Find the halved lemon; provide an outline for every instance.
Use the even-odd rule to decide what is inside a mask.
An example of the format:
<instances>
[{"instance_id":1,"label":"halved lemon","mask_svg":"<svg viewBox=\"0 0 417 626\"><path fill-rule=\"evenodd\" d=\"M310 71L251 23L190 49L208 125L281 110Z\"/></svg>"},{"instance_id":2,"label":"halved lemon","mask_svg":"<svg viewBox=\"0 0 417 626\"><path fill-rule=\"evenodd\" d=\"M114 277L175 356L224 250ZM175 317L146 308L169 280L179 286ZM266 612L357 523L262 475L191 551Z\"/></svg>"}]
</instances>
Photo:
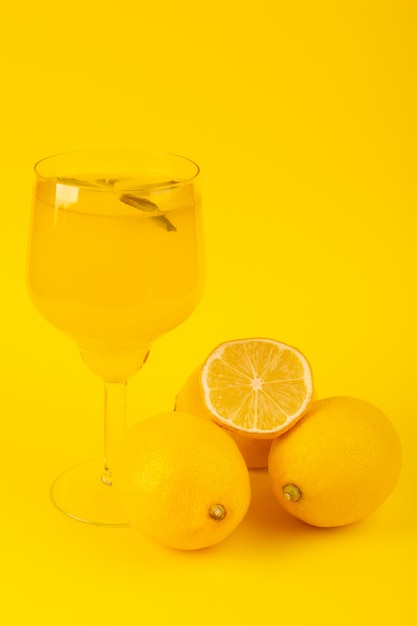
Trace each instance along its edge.
<instances>
[{"instance_id":1,"label":"halved lemon","mask_svg":"<svg viewBox=\"0 0 417 626\"><path fill-rule=\"evenodd\" d=\"M302 417L309 407L312 400L313 388L312 372L308 361L298 349L272 339L262 338L252 338L230 341L220 344L208 357L202 367L201 383L206 405L214 421L228 429L259 438L273 438L288 430Z\"/></svg>"}]
</instances>

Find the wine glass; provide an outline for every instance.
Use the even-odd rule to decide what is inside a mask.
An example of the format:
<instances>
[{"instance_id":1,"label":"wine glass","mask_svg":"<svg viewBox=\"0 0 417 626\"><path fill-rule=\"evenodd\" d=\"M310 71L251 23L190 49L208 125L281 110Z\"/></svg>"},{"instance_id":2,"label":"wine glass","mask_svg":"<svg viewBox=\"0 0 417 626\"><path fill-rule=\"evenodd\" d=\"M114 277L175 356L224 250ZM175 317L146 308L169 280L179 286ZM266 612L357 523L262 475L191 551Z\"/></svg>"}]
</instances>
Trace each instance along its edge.
<instances>
[{"instance_id":1,"label":"wine glass","mask_svg":"<svg viewBox=\"0 0 417 626\"><path fill-rule=\"evenodd\" d=\"M127 523L117 504L112 487L112 463L126 428L126 387L128 379L141 368L155 339L182 323L194 310L202 293L204 278L204 263L199 175L199 167L189 159L172 154L134 149L81 150L57 155L39 161L35 166L35 180L28 253L28 288L34 305L45 318L75 341L87 366L104 381L104 459L81 464L66 471L57 478L51 488L52 500L61 511L72 518L97 525L121 526Z\"/></svg>"}]
</instances>

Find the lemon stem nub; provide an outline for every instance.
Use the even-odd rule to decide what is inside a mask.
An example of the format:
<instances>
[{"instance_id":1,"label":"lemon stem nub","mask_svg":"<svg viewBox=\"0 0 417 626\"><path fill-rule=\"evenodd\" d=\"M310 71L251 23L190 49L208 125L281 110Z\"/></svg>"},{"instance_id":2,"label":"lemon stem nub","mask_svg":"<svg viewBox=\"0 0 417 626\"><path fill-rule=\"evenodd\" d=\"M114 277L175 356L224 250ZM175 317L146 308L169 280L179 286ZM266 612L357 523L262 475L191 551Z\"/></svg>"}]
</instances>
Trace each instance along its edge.
<instances>
[{"instance_id":1,"label":"lemon stem nub","mask_svg":"<svg viewBox=\"0 0 417 626\"><path fill-rule=\"evenodd\" d=\"M285 500L293 502L296 502L300 500L301 496L302 495L300 490L296 485L292 484L286 484L283 488L283 492Z\"/></svg>"},{"instance_id":2,"label":"lemon stem nub","mask_svg":"<svg viewBox=\"0 0 417 626\"><path fill-rule=\"evenodd\" d=\"M226 515L226 511L223 505L219 504L214 504L210 509L209 514L212 519L216 521L220 521L224 519Z\"/></svg>"}]
</instances>

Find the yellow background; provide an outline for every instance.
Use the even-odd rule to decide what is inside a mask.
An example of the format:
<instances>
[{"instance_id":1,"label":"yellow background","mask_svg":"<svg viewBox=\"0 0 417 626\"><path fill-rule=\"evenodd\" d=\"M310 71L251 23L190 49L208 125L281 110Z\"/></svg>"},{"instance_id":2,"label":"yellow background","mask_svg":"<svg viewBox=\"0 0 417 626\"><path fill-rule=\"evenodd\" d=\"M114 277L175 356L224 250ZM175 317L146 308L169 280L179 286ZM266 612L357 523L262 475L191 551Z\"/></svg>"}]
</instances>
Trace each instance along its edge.
<instances>
[{"instance_id":1,"label":"yellow background","mask_svg":"<svg viewBox=\"0 0 417 626\"><path fill-rule=\"evenodd\" d=\"M2 300L1 348L2 352L1 405L0 623L5 624L234 624L414 624L417 618L417 539L416 263L416 113L417 97L416 6L414 0L258 1L254 3L176 0L59 3L41 0L35 3L9 3L3 7L0 38L1 88L1 203L0 240ZM404 467L396 493L373 515L355 526L323 531L286 518L271 499L265 472L252 472L253 500L247 518L229 538L212 549L189 553L160 548L132 530L101 529L73 522L57 512L49 500L49 485L56 474L69 465L101 454L102 384L83 365L74 345L37 315L26 294L24 272L33 162L55 152L108 145L136 145L177 152L195 159L202 167L208 267L207 288L200 307L186 323L156 343L147 365L129 384L129 422L170 407L189 372L222 340L246 336L268 336L295 345L305 353L313 368L319 396L351 394L376 403L393 419L404 444Z\"/></svg>"}]
</instances>

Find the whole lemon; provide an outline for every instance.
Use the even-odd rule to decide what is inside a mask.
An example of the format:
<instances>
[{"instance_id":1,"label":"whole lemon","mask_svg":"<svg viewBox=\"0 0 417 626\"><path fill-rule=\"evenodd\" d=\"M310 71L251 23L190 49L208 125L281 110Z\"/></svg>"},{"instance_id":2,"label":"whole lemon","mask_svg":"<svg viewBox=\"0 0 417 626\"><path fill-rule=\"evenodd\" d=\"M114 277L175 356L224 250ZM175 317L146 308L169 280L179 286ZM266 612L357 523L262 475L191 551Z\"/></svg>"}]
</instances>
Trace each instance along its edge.
<instances>
[{"instance_id":1,"label":"whole lemon","mask_svg":"<svg viewBox=\"0 0 417 626\"><path fill-rule=\"evenodd\" d=\"M290 430L273 441L269 456L269 472L273 491L279 503L291 514L307 523L322 527L340 526L358 521L376 510L393 491L399 477L402 460L402 452L400 439L392 424L382 411L366 401L350 397L333 397L315 401L305 416Z\"/></svg>"},{"instance_id":2,"label":"whole lemon","mask_svg":"<svg viewBox=\"0 0 417 626\"><path fill-rule=\"evenodd\" d=\"M127 518L138 530L162 544L173 548L189 550L203 548L218 543L229 535L243 519L249 506L251 495L248 469L237 446L225 432L214 424L197 416L183 412L166 412L142 420L129 430L122 444L113 472L113 484Z\"/></svg>"},{"instance_id":3,"label":"whole lemon","mask_svg":"<svg viewBox=\"0 0 417 626\"><path fill-rule=\"evenodd\" d=\"M183 411L191 413L208 420L213 421L213 418L206 405L201 385L201 367L197 367L189 376L176 398L175 407L176 411ZM236 443L246 463L248 468L265 468L268 464L268 456L272 441L271 439L258 439L252 436L247 436L236 431L225 429L224 430ZM224 428L219 425L218 428Z\"/></svg>"}]
</instances>

